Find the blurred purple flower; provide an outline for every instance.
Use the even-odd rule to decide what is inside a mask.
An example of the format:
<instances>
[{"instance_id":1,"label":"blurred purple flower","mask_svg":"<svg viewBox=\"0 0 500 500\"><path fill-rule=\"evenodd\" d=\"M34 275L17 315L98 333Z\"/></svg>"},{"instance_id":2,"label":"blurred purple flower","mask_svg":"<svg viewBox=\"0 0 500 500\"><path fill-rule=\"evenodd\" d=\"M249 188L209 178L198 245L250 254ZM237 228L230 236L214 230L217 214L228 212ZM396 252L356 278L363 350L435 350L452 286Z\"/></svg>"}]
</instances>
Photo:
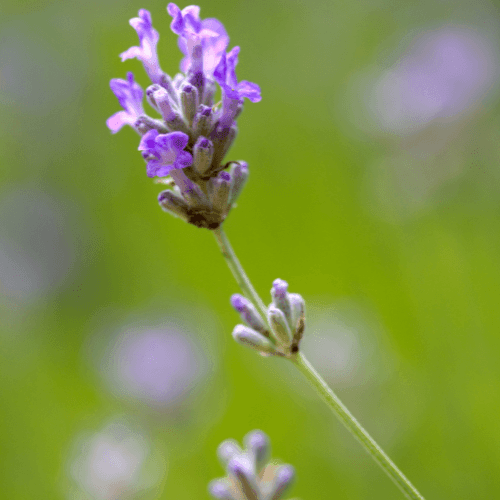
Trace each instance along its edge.
<instances>
[{"instance_id":1,"label":"blurred purple flower","mask_svg":"<svg viewBox=\"0 0 500 500\"><path fill-rule=\"evenodd\" d=\"M173 17L171 24L172 31L179 36L178 44L180 49L185 56L181 62L180 67L181 71L187 74L188 72L195 73L203 72L206 77L211 78L221 56L229 44L229 38L225 29L221 22L216 19L212 18L200 20L199 15L200 7L196 6L188 6L181 11L176 4L170 3L167 8L168 13Z\"/></svg>"},{"instance_id":2,"label":"blurred purple flower","mask_svg":"<svg viewBox=\"0 0 500 500\"><path fill-rule=\"evenodd\" d=\"M160 83L163 73L160 67L156 48L159 38L159 34L152 26L152 21L150 12L142 8L138 13L139 17L130 19L129 23L136 31L139 37L140 43L140 47L134 46L121 54L120 55L122 61L133 58L137 58L142 62L149 77L153 83Z\"/></svg>"},{"instance_id":3,"label":"blurred purple flower","mask_svg":"<svg viewBox=\"0 0 500 500\"><path fill-rule=\"evenodd\" d=\"M192 155L183 149L188 145L189 138L184 132L173 132L166 134L161 134L153 128L142 137L138 150L143 151L143 155L147 162L147 173L148 177L166 177L173 169L181 169L190 166L193 160Z\"/></svg>"},{"instance_id":4,"label":"blurred purple flower","mask_svg":"<svg viewBox=\"0 0 500 500\"><path fill-rule=\"evenodd\" d=\"M189 392L194 386L204 371L204 360L197 348L188 337L173 329L164 330L160 329L127 331L119 336L112 347L112 352L106 362L104 369L116 392L137 398L153 405L167 406L175 403Z\"/></svg>"},{"instance_id":5,"label":"blurred purple flower","mask_svg":"<svg viewBox=\"0 0 500 500\"><path fill-rule=\"evenodd\" d=\"M0 304L5 298L10 305L28 303L39 298L47 298L48 294L62 282L74 267L75 251L70 229L72 226L66 218L68 207L43 192L23 186L1 192L0 199Z\"/></svg>"},{"instance_id":6,"label":"blurred purple flower","mask_svg":"<svg viewBox=\"0 0 500 500\"><path fill-rule=\"evenodd\" d=\"M133 126L139 116L144 114L142 103L143 95L143 90L134 80L133 73L129 72L127 75L127 80L117 79L112 79L110 82L111 89L117 98L120 104L125 109L116 113L109 118L106 123L112 133L116 133L125 125Z\"/></svg>"},{"instance_id":7,"label":"blurred purple flower","mask_svg":"<svg viewBox=\"0 0 500 500\"><path fill-rule=\"evenodd\" d=\"M376 85L372 98L378 115L384 126L394 132L405 132L421 128L434 119L445 119L454 117L478 103L494 83L498 74L498 58L489 42L471 29L462 29L445 27L435 31L427 33L418 39L410 49L394 67L384 73Z\"/></svg>"}]
</instances>

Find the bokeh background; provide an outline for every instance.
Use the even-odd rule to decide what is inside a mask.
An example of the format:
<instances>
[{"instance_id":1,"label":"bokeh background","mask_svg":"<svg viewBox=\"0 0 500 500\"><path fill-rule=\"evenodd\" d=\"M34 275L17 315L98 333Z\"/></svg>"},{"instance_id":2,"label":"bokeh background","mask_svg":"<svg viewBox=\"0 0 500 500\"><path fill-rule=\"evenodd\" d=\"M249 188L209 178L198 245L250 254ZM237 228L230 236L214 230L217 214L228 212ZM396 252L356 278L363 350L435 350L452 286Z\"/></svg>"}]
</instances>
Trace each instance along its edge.
<instances>
[{"instance_id":1,"label":"bokeh background","mask_svg":"<svg viewBox=\"0 0 500 500\"><path fill-rule=\"evenodd\" d=\"M227 158L248 160L251 170L249 182L225 229L257 289L268 302L272 280L282 278L307 300L308 312L304 351L363 424L428 499L490 499L500 497L500 389L500 92L500 12L498 2L483 0L363 0L352 2L251 0L206 0L201 6L201 17L216 17L224 23L234 45L242 46L238 76L261 85L263 100L257 104L248 103L239 121L240 135ZM155 201L160 188L146 177L136 134L128 127L113 137L104 121L120 108L108 82L132 70L143 87L149 83L139 61L120 62L118 55L138 41L127 21L141 8L149 9L160 35L159 54L163 70L175 75L181 58L163 1L1 1L0 10L0 497L10 500L88 498L204 499L208 481L224 474L215 456L216 446L227 437L239 439L256 427L270 435L274 456L295 466L298 478L288 497L304 499L397 500L401 494L334 418L294 368L284 361L263 358L232 341L230 333L239 319L229 305L229 296L238 291L210 233L163 214Z\"/></svg>"}]
</instances>

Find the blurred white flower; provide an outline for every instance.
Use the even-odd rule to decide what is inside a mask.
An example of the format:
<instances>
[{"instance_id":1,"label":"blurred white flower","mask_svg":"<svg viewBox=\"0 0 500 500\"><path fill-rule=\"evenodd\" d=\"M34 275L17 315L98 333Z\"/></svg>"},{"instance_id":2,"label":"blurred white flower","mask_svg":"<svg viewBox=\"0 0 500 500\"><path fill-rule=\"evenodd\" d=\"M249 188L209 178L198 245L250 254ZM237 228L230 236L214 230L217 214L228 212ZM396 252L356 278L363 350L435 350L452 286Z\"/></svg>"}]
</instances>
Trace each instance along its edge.
<instances>
[{"instance_id":1,"label":"blurred white flower","mask_svg":"<svg viewBox=\"0 0 500 500\"><path fill-rule=\"evenodd\" d=\"M120 500L134 497L137 493L154 485L160 478L166 467L157 460L153 468L157 471L153 474L151 468L146 466L146 461L151 459L150 447L145 436L133 430L126 424L118 420L109 424L101 431L89 436L82 436L79 441L79 448L76 456L70 465L70 473L80 489L84 491L90 498L97 500ZM74 498L80 496L82 492L75 492Z\"/></svg>"}]
</instances>

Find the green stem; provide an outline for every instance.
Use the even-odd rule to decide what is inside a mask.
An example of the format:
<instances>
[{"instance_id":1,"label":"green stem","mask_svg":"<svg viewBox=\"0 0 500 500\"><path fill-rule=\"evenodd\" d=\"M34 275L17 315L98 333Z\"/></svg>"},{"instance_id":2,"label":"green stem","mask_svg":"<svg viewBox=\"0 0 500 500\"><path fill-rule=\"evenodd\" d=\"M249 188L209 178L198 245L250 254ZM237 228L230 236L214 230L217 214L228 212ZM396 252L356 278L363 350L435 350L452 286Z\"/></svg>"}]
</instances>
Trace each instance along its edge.
<instances>
[{"instance_id":1,"label":"green stem","mask_svg":"<svg viewBox=\"0 0 500 500\"><path fill-rule=\"evenodd\" d=\"M409 500L424 500L424 498L386 454L343 404L305 357L300 353L290 358L295 365L309 381L337 417L366 450L374 460L394 482ZM223 255L238 284L246 297L260 309L266 319L266 307L255 290L234 252L221 226L220 227L213 232Z\"/></svg>"},{"instance_id":2,"label":"green stem","mask_svg":"<svg viewBox=\"0 0 500 500\"><path fill-rule=\"evenodd\" d=\"M408 499L415 500L424 500L422 496L395 464L348 410L320 375L303 355L299 353L296 357L291 359L294 363L321 396L337 417L384 471L389 476L405 495Z\"/></svg>"},{"instance_id":3,"label":"green stem","mask_svg":"<svg viewBox=\"0 0 500 500\"><path fill-rule=\"evenodd\" d=\"M243 293L262 313L265 319L267 316L267 312L266 307L253 287L253 286L240 263L221 225L220 227L212 231L217 241L223 256L235 279Z\"/></svg>"}]
</instances>

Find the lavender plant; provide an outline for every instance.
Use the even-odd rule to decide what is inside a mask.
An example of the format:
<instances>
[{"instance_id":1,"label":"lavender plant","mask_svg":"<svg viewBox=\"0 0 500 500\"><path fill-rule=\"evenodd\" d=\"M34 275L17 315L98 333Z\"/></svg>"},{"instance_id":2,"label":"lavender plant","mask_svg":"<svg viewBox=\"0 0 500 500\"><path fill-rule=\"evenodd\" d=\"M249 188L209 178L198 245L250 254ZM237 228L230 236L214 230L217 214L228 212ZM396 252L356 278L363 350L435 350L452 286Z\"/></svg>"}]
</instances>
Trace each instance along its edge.
<instances>
[{"instance_id":1,"label":"lavender plant","mask_svg":"<svg viewBox=\"0 0 500 500\"><path fill-rule=\"evenodd\" d=\"M341 402L300 351L300 344L305 328L305 302L299 294L288 293L288 284L280 279L275 280L271 290L272 302L267 308L252 285L231 246L222 225L240 194L248 177L249 170L246 161L223 161L237 135L237 119L242 111L245 98L253 102L261 101L260 87L254 83L237 80L235 69L238 61L239 47L233 47L228 53L229 38L223 25L216 19L200 19L198 6L188 6L182 10L171 2L166 9L172 18L171 29L179 37L178 44L184 56L180 65L181 72L172 78L161 70L156 50L159 34L152 26L151 13L141 8L139 17L129 20L139 37L140 44L121 54L122 61L132 58L140 59L152 83L146 90L147 101L159 116L151 117L145 113L143 106L144 92L129 72L126 80L112 79L110 85L123 109L109 118L106 123L113 134L126 125L133 127L140 136L139 148L146 163L146 175L167 187L158 195L158 202L163 210L197 227L212 231L243 295L233 295L231 303L246 324L236 326L233 332L235 340L252 348L264 356L276 356L289 360L302 372L340 420L409 499L423 499L423 497ZM289 467L274 473L271 486L262 484L259 468L267 449L267 438L261 433L253 433L246 437L246 448L243 452L235 443L226 441L218 451L228 469L228 478L212 483L211 492L217 498L258 500L278 499L293 475ZM215 104L214 97L218 85L223 99Z\"/></svg>"}]
</instances>

